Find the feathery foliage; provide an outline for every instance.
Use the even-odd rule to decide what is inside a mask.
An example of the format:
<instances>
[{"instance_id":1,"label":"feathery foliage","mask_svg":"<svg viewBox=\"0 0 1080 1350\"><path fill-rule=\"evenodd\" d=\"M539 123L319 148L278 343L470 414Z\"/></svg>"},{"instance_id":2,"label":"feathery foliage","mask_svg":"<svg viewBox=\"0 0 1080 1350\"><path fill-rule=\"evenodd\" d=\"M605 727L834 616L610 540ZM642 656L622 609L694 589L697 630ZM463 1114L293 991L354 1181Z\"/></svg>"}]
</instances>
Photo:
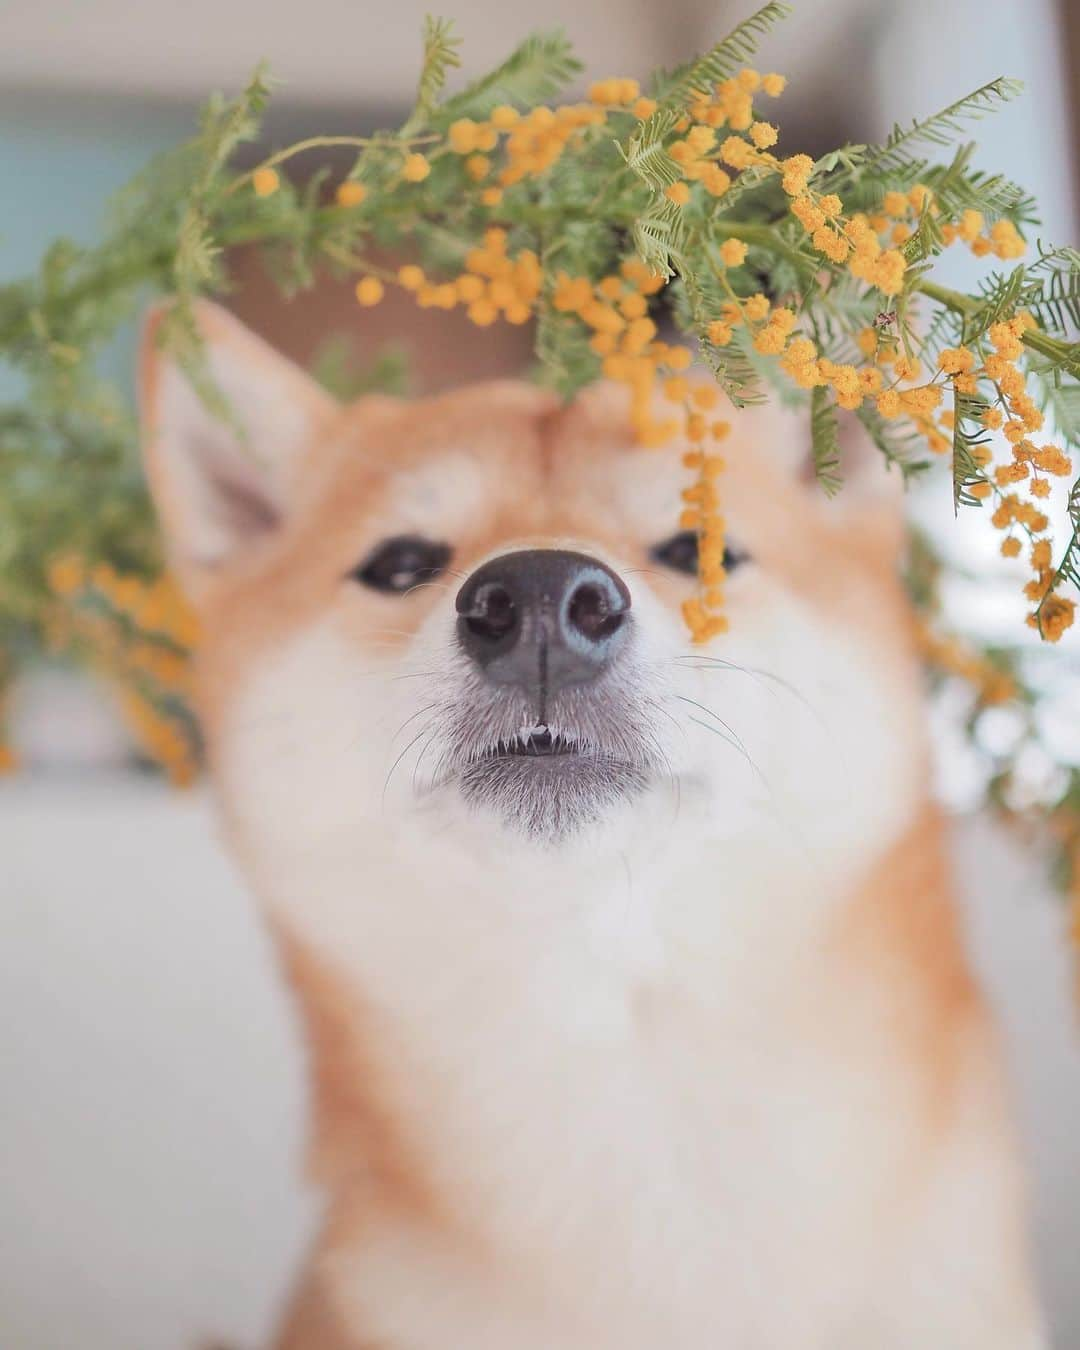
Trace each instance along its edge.
<instances>
[{"instance_id":1,"label":"feathery foliage","mask_svg":"<svg viewBox=\"0 0 1080 1350\"><path fill-rule=\"evenodd\" d=\"M811 440L814 471L818 482L829 497L834 496L842 486L840 469L839 439L836 406L828 389L823 386L817 386L812 390L811 405Z\"/></svg>"},{"instance_id":2,"label":"feathery foliage","mask_svg":"<svg viewBox=\"0 0 1080 1350\"><path fill-rule=\"evenodd\" d=\"M657 82L656 91L666 106L685 104L697 95L711 93L714 86L731 77L756 54L762 40L772 28L793 12L789 4L771 0L740 24L726 37L697 59L683 66Z\"/></svg>"},{"instance_id":3,"label":"feathery foliage","mask_svg":"<svg viewBox=\"0 0 1080 1350\"><path fill-rule=\"evenodd\" d=\"M450 21L428 15L424 20L422 65L418 82L415 106L403 129L405 135L427 125L446 82L449 71L461 65L460 50L461 40L453 34L453 25Z\"/></svg>"},{"instance_id":4,"label":"feathery foliage","mask_svg":"<svg viewBox=\"0 0 1080 1350\"><path fill-rule=\"evenodd\" d=\"M480 118L488 116L493 108L503 103L525 107L535 106L554 98L562 92L582 69L581 63L574 55L570 43L561 31L531 34L498 66L486 75L472 82L462 91L445 102L442 108L443 120L465 117Z\"/></svg>"},{"instance_id":5,"label":"feathery foliage","mask_svg":"<svg viewBox=\"0 0 1080 1350\"><path fill-rule=\"evenodd\" d=\"M949 147L964 133L967 124L980 119L1021 94L1023 87L1021 81L999 76L929 117L915 120L907 127L896 124L883 145L869 150L861 166L862 172L889 172L904 168L909 150L926 146Z\"/></svg>"},{"instance_id":6,"label":"feathery foliage","mask_svg":"<svg viewBox=\"0 0 1080 1350\"><path fill-rule=\"evenodd\" d=\"M426 20L415 106L402 126L366 137L346 132L307 139L238 168L234 152L258 138L271 84L261 67L236 99L211 98L193 140L152 162L117 199L95 246L54 241L31 276L0 288L0 354L22 377L25 394L0 410L0 635L4 675L58 647L121 685L134 700L136 729L150 756L187 773L197 749L179 665L193 640L170 596L136 455L133 410L97 369L104 347L150 295L170 301L159 336L219 416L231 413L206 373L194 302L228 290L231 247L260 247L273 283L291 295L327 272L357 282L360 303L375 303L390 285L411 291L422 306L462 307L477 324L534 322L537 376L566 395L601 375L626 384L635 427L645 443L663 441L672 424L699 447L724 426L696 409L678 372L696 355L717 385L709 395L739 407L773 397L803 409L813 466L826 493L841 491L838 414L851 409L886 461L909 478L950 458L955 506L980 509L1004 535L1003 553L1031 565L1029 621L1042 637L1057 640L1070 625L1080 580L1080 485L1070 456L1080 445L1080 253L1046 245L1021 262L1037 206L1018 184L976 166L969 125L1019 93L1017 81L997 78L933 116L894 129L882 145L843 145L814 161L774 150L778 132L761 110L785 82L744 67L789 6L768 2L697 60L653 80L646 98L632 79L598 81L584 103L550 106L582 68L560 32L529 35L494 69L447 93L461 47L449 21ZM959 660L951 647L928 659L977 686L979 709L1002 693L1036 707L1039 695L1023 686L1024 657L992 653ZM365 373L341 346L323 352L319 375L342 395L404 379L398 356ZM937 256L958 245L1007 263L964 294L934 280ZM294 182L292 164L334 146L356 156L341 183L330 184L325 167ZM1053 563L1045 501L1064 479L1070 534ZM688 621L699 640L723 630L705 600L720 587L704 574ZM696 518L705 557L722 555L722 515L704 506ZM920 604L934 605L929 549L921 549ZM991 790L1005 801L1010 766L1002 765ZM148 635L142 615L153 612L162 629Z\"/></svg>"}]
</instances>

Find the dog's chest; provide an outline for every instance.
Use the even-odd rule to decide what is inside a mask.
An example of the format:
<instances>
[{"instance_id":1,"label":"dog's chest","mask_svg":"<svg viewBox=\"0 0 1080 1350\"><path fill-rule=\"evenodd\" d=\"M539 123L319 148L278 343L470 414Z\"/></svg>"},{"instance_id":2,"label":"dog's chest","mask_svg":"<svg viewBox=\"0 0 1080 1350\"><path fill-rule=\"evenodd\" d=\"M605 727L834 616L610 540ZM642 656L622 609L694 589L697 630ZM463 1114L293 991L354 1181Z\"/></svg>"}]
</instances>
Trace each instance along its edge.
<instances>
[{"instance_id":1,"label":"dog's chest","mask_svg":"<svg viewBox=\"0 0 1080 1350\"><path fill-rule=\"evenodd\" d=\"M804 1287L803 1308L819 1297L821 1208L830 1210L830 1267L843 1252L854 1281L883 1151L899 1146L886 1129L862 1140L857 1123L877 1091L822 1053L809 985L796 934L782 935L785 902L774 898L774 914L735 922L715 900L688 890L661 911L655 896L620 885L598 903L583 905L575 895L522 895L516 914L447 892L404 926L400 914L360 950L346 954L392 1032L375 1050L379 1074L437 1194L494 1263L501 1298L518 1285L541 1305L575 1307L584 1321L608 1328L625 1318L626 1345L659 1345L675 1326L709 1325L746 1335L782 1315L770 1293L779 1281Z\"/></svg>"}]
</instances>

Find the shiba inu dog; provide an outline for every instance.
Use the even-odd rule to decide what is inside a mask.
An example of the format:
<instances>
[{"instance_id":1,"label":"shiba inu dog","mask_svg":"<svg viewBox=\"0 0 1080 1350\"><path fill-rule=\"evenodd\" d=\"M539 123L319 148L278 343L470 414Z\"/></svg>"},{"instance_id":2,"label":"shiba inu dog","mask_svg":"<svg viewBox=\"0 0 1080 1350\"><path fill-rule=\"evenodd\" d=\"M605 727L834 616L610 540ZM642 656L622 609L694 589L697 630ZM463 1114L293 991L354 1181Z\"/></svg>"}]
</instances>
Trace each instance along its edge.
<instances>
[{"instance_id":1,"label":"shiba inu dog","mask_svg":"<svg viewBox=\"0 0 1080 1350\"><path fill-rule=\"evenodd\" d=\"M146 328L141 375L148 471L176 571L201 614L200 708L227 833L271 924L304 1021L311 1062L314 1173L326 1194L325 1225L281 1330L287 1350L1019 1350L1044 1344L1026 1258L1023 1207L993 1030L962 955L938 817L929 799L917 656L898 571L903 525L878 460L855 461L837 507L802 475L807 432L794 415L766 408L741 414L725 451L729 635L691 648L678 609L694 588L695 537L679 531L680 448L636 449L619 392L598 385L567 405L525 383L486 384L413 404L372 396L343 408L220 308L199 310L211 371L247 436L209 412Z\"/></svg>"}]
</instances>

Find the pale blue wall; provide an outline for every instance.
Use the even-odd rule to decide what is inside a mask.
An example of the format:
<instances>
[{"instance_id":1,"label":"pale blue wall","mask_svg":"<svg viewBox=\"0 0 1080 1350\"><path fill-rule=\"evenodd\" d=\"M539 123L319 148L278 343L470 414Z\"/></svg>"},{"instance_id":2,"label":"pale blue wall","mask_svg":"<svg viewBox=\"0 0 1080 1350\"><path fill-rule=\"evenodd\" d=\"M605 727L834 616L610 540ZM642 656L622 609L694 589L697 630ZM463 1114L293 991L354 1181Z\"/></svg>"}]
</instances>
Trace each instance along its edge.
<instances>
[{"instance_id":1,"label":"pale blue wall","mask_svg":"<svg viewBox=\"0 0 1080 1350\"><path fill-rule=\"evenodd\" d=\"M138 171L151 156L191 134L196 110L178 105L161 107L114 99L49 96L36 92L4 95L0 100L0 199L6 207L0 217L0 284L15 280L35 269L43 251L57 236L64 235L89 245L101 235L108 198ZM125 332L104 362L108 374L129 378L133 331ZM0 363L0 399L10 399L19 389L19 376Z\"/></svg>"}]
</instances>

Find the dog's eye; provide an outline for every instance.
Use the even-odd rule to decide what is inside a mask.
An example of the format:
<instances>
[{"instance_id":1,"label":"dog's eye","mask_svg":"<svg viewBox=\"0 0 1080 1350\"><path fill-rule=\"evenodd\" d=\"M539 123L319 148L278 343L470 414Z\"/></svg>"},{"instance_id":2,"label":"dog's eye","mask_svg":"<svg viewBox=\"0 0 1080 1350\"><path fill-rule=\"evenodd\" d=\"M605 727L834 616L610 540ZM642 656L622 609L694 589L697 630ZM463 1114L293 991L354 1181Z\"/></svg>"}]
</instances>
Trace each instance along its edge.
<instances>
[{"instance_id":1,"label":"dog's eye","mask_svg":"<svg viewBox=\"0 0 1080 1350\"><path fill-rule=\"evenodd\" d=\"M688 529L677 533L653 548L650 556L655 560L673 569L689 575L696 575L698 568L698 534ZM747 559L748 555L732 546L725 547L723 562L725 570L730 572Z\"/></svg>"},{"instance_id":2,"label":"dog's eye","mask_svg":"<svg viewBox=\"0 0 1080 1350\"><path fill-rule=\"evenodd\" d=\"M399 594L436 577L444 570L451 556L451 550L448 545L416 536L397 536L384 541L351 574L353 578L374 589L384 592Z\"/></svg>"}]
</instances>

